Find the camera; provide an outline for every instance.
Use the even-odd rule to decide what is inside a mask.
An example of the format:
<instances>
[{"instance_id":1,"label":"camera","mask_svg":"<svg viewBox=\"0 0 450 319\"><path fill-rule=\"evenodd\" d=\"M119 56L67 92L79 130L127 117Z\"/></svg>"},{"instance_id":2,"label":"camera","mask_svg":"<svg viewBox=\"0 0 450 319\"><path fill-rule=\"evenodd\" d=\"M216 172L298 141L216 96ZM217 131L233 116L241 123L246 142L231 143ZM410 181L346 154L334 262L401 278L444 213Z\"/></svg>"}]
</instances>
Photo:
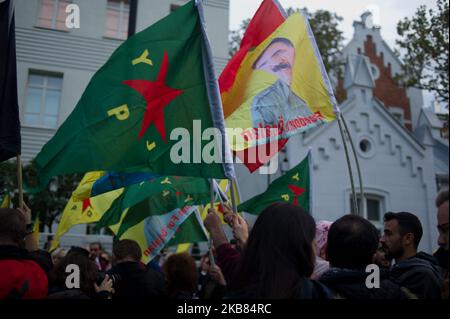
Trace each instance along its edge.
<instances>
[{"instance_id":1,"label":"camera","mask_svg":"<svg viewBox=\"0 0 450 319\"><path fill-rule=\"evenodd\" d=\"M114 287L121 279L121 276L118 274L111 274L103 272L99 272L98 276L97 274L96 283L99 287L105 278L107 274L112 281Z\"/></svg>"}]
</instances>

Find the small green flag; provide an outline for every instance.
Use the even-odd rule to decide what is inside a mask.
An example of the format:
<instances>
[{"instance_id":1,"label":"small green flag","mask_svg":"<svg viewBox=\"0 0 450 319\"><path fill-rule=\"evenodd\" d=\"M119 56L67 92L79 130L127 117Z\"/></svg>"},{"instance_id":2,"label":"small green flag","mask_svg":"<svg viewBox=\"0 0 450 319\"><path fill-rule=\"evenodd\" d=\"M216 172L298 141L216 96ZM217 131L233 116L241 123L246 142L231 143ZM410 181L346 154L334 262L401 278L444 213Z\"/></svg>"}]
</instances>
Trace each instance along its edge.
<instances>
[{"instance_id":1,"label":"small green flag","mask_svg":"<svg viewBox=\"0 0 450 319\"><path fill-rule=\"evenodd\" d=\"M188 217L180 226L176 231L174 235L167 245L169 247L181 244L190 243L196 243L209 241L208 240L202 225L203 222L198 211L198 209Z\"/></svg>"},{"instance_id":2,"label":"small green flag","mask_svg":"<svg viewBox=\"0 0 450 319\"><path fill-rule=\"evenodd\" d=\"M223 114L217 82L215 78L211 52L204 28L204 19L201 1L192 0L155 24L131 37L116 49L110 58L94 75L74 110L36 157L40 188L45 187L52 176L68 173L78 173L102 170L120 172L152 171L162 175L178 175L211 178L228 178L234 176L234 170L230 160L231 156L226 144ZM190 149L188 161L178 158L174 162L173 149L181 148L180 143ZM202 129L217 128L222 136L208 135L210 139L203 140ZM204 160L202 152L207 150L213 159ZM189 140L180 137L181 132L189 134ZM176 128L177 132L171 140L171 134Z\"/></svg>"},{"instance_id":3,"label":"small green flag","mask_svg":"<svg viewBox=\"0 0 450 319\"><path fill-rule=\"evenodd\" d=\"M123 219L120 227L116 235L119 237L129 228L137 224L149 216L164 214L178 208L189 206L207 204L210 200L210 188L208 180L201 178L173 176L163 176L126 187L123 192L113 203L96 225L96 229L117 224L120 220L123 212L127 209L129 209L126 215Z\"/></svg>"},{"instance_id":4,"label":"small green flag","mask_svg":"<svg viewBox=\"0 0 450 319\"><path fill-rule=\"evenodd\" d=\"M279 202L290 203L301 207L309 213L310 207L310 175L309 162L310 154L303 161L284 175L272 182L267 190L263 193L243 203L238 206L238 211L245 212L252 214L258 215L267 207L274 203Z\"/></svg>"}]
</instances>

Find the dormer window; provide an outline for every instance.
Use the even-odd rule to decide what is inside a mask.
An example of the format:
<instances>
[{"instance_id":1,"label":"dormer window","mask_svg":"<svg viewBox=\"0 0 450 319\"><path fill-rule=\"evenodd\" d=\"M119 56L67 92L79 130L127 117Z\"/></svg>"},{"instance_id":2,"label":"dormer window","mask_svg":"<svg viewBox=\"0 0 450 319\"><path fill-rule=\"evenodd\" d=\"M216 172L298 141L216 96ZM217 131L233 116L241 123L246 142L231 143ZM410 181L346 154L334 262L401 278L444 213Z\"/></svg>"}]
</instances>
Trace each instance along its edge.
<instances>
[{"instance_id":1,"label":"dormer window","mask_svg":"<svg viewBox=\"0 0 450 319\"><path fill-rule=\"evenodd\" d=\"M404 125L404 113L403 109L402 109L398 107L390 107L389 110L390 112L397 121L402 125Z\"/></svg>"}]
</instances>

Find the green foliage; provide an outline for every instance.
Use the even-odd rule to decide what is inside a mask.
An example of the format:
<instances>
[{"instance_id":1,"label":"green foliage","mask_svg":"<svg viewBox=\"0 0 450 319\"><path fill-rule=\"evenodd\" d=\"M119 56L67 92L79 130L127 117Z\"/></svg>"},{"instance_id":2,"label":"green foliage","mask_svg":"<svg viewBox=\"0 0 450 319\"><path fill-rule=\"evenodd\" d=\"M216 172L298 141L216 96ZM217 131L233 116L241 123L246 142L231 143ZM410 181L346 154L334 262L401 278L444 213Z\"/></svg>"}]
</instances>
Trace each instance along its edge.
<instances>
[{"instance_id":1,"label":"green foliage","mask_svg":"<svg viewBox=\"0 0 450 319\"><path fill-rule=\"evenodd\" d=\"M400 48L398 52L403 60L403 69L402 75L398 78L407 86L413 86L422 89L432 91L440 102L444 102L448 109L449 93L449 77L448 73L449 63L449 5L446 0L437 0L437 10L429 9L425 6L420 6L416 11L414 16L410 18L405 18L397 24L397 31L401 38L396 42Z\"/></svg>"},{"instance_id":2,"label":"green foliage","mask_svg":"<svg viewBox=\"0 0 450 319\"><path fill-rule=\"evenodd\" d=\"M342 17L339 16L326 10L318 10L312 13L308 12L306 8L302 10L298 9L294 9L290 7L287 10L288 15L298 12L303 11L308 18L324 63L326 70L338 76L342 76L343 64L345 62L340 59L341 51L343 47L343 32L338 29L338 23L342 21ZM229 43L229 56L232 57L238 50L243 36L251 19L247 19L242 21L239 29L230 32Z\"/></svg>"},{"instance_id":3,"label":"green foliage","mask_svg":"<svg viewBox=\"0 0 450 319\"><path fill-rule=\"evenodd\" d=\"M53 178L45 190L39 193L31 193L24 191L24 200L32 210L35 217L38 213L41 222L49 227L62 212L73 191L81 180L82 175L78 174L70 174ZM0 164L0 193L2 197L8 194L10 195L14 206L18 206L17 168L16 161L7 161ZM37 186L37 174L35 166L32 162L23 167L23 183L31 187Z\"/></svg>"},{"instance_id":4,"label":"green foliage","mask_svg":"<svg viewBox=\"0 0 450 319\"><path fill-rule=\"evenodd\" d=\"M231 31L229 37L229 58L230 58L239 50L240 44L244 35L245 32L250 22L250 18L243 20L240 25L239 29Z\"/></svg>"}]
</instances>

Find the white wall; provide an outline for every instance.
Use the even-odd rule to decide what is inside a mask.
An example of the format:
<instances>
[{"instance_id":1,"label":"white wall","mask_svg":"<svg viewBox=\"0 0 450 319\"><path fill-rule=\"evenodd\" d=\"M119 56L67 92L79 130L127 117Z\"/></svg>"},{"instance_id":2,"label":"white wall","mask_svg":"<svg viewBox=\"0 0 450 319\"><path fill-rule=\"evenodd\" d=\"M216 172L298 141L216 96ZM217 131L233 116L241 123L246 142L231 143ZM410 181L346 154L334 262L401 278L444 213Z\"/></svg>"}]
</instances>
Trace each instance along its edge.
<instances>
[{"instance_id":1,"label":"white wall","mask_svg":"<svg viewBox=\"0 0 450 319\"><path fill-rule=\"evenodd\" d=\"M372 144L373 154L365 157L358 153L363 179L363 186L367 192L385 197L385 211L408 211L416 214L422 222L424 233L420 248L430 253L437 247L436 242L437 234L435 228L436 220L435 216L434 199L436 192L434 178L432 154L417 142L380 106L375 106L371 103L366 105L360 100L345 107L344 114L357 149L361 138L367 138ZM313 204L311 213L317 219L335 220L350 211L350 182L345 155L337 123L327 124L327 129L313 133L304 139L297 137L288 143L291 167L295 166L305 155L309 146L313 148L312 192ZM355 166L352 171L355 177L355 187L360 189Z\"/></svg>"}]
</instances>

